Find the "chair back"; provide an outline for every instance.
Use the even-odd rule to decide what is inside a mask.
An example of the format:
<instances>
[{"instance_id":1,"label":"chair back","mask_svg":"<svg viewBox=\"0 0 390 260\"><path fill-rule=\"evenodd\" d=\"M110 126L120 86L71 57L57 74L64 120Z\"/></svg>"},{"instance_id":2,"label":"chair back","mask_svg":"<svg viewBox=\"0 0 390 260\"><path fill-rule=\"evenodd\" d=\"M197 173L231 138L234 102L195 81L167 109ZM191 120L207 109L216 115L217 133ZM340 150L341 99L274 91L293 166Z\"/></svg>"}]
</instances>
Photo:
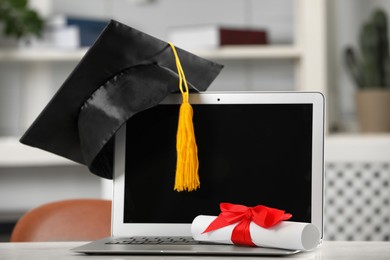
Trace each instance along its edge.
<instances>
[{"instance_id":1,"label":"chair back","mask_svg":"<svg viewBox=\"0 0 390 260\"><path fill-rule=\"evenodd\" d=\"M111 235L111 201L98 199L73 199L50 203L40 206L29 211L20 218L16 224L11 235L10 242L25 242L48 241L83 241L96 240Z\"/></svg>"}]
</instances>

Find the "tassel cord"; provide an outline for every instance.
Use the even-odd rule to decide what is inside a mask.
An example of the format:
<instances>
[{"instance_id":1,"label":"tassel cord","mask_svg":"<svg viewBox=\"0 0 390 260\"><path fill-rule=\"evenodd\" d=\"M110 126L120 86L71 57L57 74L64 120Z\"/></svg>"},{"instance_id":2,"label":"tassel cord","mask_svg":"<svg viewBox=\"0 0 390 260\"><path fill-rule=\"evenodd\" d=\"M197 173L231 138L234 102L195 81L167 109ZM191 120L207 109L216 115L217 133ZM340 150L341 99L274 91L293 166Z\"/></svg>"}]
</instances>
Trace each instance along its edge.
<instances>
[{"instance_id":1,"label":"tassel cord","mask_svg":"<svg viewBox=\"0 0 390 260\"><path fill-rule=\"evenodd\" d=\"M175 60L179 78L179 86L182 96L182 103L180 107L176 146L177 152L177 160L174 190L181 192L182 191L193 191L200 187L200 183L198 173L199 165L197 153L197 148L192 120L193 116L193 110L189 102L189 89L179 57L173 44L169 43L175 56Z\"/></svg>"}]
</instances>

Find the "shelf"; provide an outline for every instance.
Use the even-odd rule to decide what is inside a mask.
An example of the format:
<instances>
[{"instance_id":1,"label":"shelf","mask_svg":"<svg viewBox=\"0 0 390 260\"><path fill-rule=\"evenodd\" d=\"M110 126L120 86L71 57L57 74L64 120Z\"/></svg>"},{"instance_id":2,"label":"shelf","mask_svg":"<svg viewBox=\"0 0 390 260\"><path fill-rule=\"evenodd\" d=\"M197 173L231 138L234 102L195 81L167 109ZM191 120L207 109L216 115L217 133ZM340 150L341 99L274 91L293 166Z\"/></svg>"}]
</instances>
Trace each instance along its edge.
<instances>
[{"instance_id":1,"label":"shelf","mask_svg":"<svg viewBox=\"0 0 390 260\"><path fill-rule=\"evenodd\" d=\"M301 51L298 47L286 45L278 45L276 46L236 46L222 47L218 49L211 50L200 50L198 51L194 50L194 53L202 57L210 59L247 59L299 59L301 55Z\"/></svg>"},{"instance_id":2,"label":"shelf","mask_svg":"<svg viewBox=\"0 0 390 260\"><path fill-rule=\"evenodd\" d=\"M278 46L236 46L222 47L217 49L203 50L194 50L193 53L207 59L214 59L223 60L230 59L234 60L247 59L296 59L300 58L301 52L299 48L293 46L283 45ZM80 61L88 49L86 47L81 49L72 50L60 49L0 49L0 62L60 62L65 61L76 62Z\"/></svg>"},{"instance_id":3,"label":"shelf","mask_svg":"<svg viewBox=\"0 0 390 260\"><path fill-rule=\"evenodd\" d=\"M18 49L14 48L10 48L8 49L0 49L0 62L48 62L63 61L76 62L80 61L86 52L88 48L76 49L68 49L70 50L64 49L36 49L30 48L32 49L22 48Z\"/></svg>"},{"instance_id":4,"label":"shelf","mask_svg":"<svg viewBox=\"0 0 390 260\"><path fill-rule=\"evenodd\" d=\"M66 159L39 149L35 148L19 143L18 138L14 137L0 137L0 167L18 167L41 166L67 166L76 165L76 163Z\"/></svg>"}]
</instances>

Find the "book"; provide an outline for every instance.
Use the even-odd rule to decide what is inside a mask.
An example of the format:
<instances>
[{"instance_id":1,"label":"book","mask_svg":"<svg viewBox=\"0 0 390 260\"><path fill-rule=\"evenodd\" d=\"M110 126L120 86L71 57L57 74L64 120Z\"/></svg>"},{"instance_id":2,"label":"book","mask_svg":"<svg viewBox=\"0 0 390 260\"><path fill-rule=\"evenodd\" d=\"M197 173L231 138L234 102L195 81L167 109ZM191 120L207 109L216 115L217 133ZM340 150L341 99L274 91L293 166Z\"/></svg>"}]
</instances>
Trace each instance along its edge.
<instances>
[{"instance_id":1,"label":"book","mask_svg":"<svg viewBox=\"0 0 390 260\"><path fill-rule=\"evenodd\" d=\"M45 24L45 28L41 38L36 37L31 40L29 46L33 47L60 48L69 48L89 47L94 44L94 43L102 31L108 24L108 20L95 18L73 17L69 17L65 15L57 14L46 20Z\"/></svg>"},{"instance_id":2,"label":"book","mask_svg":"<svg viewBox=\"0 0 390 260\"><path fill-rule=\"evenodd\" d=\"M79 28L80 34L80 46L83 47L88 47L94 44L94 43L102 31L107 25L109 21L106 19L83 18L80 17L67 17L66 21L68 26L75 26Z\"/></svg>"},{"instance_id":3,"label":"book","mask_svg":"<svg viewBox=\"0 0 390 260\"><path fill-rule=\"evenodd\" d=\"M268 38L267 31L263 29L233 27L213 25L201 25L199 26L173 27L168 30L168 37L169 41L184 49L201 49L218 48L223 46L236 45L263 45L268 43Z\"/></svg>"}]
</instances>

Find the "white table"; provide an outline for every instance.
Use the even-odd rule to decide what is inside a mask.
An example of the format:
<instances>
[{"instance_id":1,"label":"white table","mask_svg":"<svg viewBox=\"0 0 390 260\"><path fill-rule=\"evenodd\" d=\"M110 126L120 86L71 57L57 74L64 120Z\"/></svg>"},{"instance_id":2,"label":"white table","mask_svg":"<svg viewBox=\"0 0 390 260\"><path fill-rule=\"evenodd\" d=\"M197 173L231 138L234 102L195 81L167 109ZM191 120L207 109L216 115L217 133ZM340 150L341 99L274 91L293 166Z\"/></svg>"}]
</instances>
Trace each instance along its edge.
<instances>
[{"instance_id":1,"label":"white table","mask_svg":"<svg viewBox=\"0 0 390 260\"><path fill-rule=\"evenodd\" d=\"M42 260L48 259L52 260L75 259L105 259L109 260L134 259L194 259L194 256L130 256L116 255L110 256L91 256L75 253L69 250L86 242L47 242L45 243L0 243L0 260L25 260L33 260L37 259ZM277 258L267 257L256 258L248 257L209 257L205 256L199 257L201 260L216 259L241 259L245 260L256 259L276 259L281 260L285 259L326 260L330 259L339 260L386 260L390 259L390 242L329 242L327 241L319 248L311 252L299 253L295 255L286 257L275 257Z\"/></svg>"}]
</instances>

